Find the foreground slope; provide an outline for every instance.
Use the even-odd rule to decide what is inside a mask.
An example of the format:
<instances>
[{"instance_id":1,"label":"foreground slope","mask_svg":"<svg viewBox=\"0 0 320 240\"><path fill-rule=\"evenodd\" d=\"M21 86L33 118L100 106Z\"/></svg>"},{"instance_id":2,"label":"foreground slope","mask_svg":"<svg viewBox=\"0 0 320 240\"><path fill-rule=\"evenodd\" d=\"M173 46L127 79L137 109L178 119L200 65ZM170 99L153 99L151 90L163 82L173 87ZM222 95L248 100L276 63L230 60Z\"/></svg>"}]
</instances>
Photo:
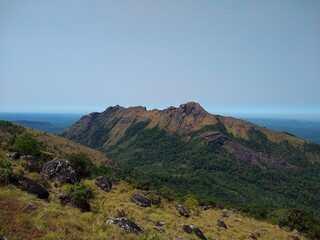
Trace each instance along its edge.
<instances>
[{"instance_id":1,"label":"foreground slope","mask_svg":"<svg viewBox=\"0 0 320 240\"><path fill-rule=\"evenodd\" d=\"M154 110L148 111L142 107L125 108L118 106L107 108L103 113L94 113L84 116L75 124L64 131L61 135L75 141L102 150L122 166L131 170L135 175L145 179L150 183L149 187L166 188L168 187L178 195L193 194L204 204L212 202L222 202L233 205L241 206L256 205L267 209L290 208L300 208L313 211L320 217L320 185L319 181L320 173L320 146L316 144L310 144L288 133L278 132L259 127L251 123L238 119L209 114L198 103L192 103L183 104L178 108L170 107L164 110Z\"/></svg>"},{"instance_id":2,"label":"foreground slope","mask_svg":"<svg viewBox=\"0 0 320 240\"><path fill-rule=\"evenodd\" d=\"M111 192L104 191L98 188L90 176L73 185L63 183L56 180L49 180L37 170L30 168L28 160L31 156L27 158L15 159L6 156L9 150L15 147L18 139L27 132L31 132L35 135L29 135L29 140L34 136L41 140L41 153L38 157L34 156L35 161L43 160L43 155L53 158L69 154L76 150L101 161L97 161L96 164L107 163L104 155L78 144L73 144L68 141L46 133L23 128L7 122L0 122L0 201L1 205L0 212L0 239L24 240L39 239L47 240L52 239L167 239L197 239L196 234L183 231L183 224L195 226L201 229L206 239L252 239L256 236L260 239L306 239L300 233L291 231L287 228L282 229L274 225L246 217L235 209L225 209L220 205L216 207L208 207L204 210L192 196L186 196L185 200L169 201L159 196L156 191L141 191L116 178L113 181ZM68 189L79 189L79 185L81 190L75 193L76 199L71 198L71 202L85 197L90 188L92 195L89 212L80 211L72 202L65 203L66 198L61 198L61 193L72 194ZM136 223L143 230L138 234L128 234L122 229L115 225L109 225L107 220L118 217L125 217ZM29 179L44 187L49 193L46 200L40 199L30 193L36 194L32 189L23 184L16 187L15 182L11 183L11 178ZM136 193L145 194L151 199L155 196L150 207L142 207L133 202L132 198ZM177 204L184 204L190 215L188 218L180 216L176 208ZM218 220L225 222L226 228L217 225ZM105 177L115 176L104 171ZM54 171L64 167L59 165ZM75 164L71 167L80 167Z\"/></svg>"},{"instance_id":3,"label":"foreground slope","mask_svg":"<svg viewBox=\"0 0 320 240\"><path fill-rule=\"evenodd\" d=\"M130 199L138 191L123 183L117 184L109 194L97 189L91 182L87 181L88 185L95 189L96 197L91 203L92 207L92 212L81 212L80 210L67 206L63 206L55 199L53 194L56 189L51 190L52 196L48 202L36 198L13 187L0 188L0 198L2 206L0 213L1 224L0 233L5 234L8 238L13 240L50 239L67 239L71 240L76 239L114 239L118 240L135 239L189 239L197 239L196 235L191 235L184 232L182 228L182 224L187 224L194 225L200 228L208 239L218 238L219 240L236 239L252 239L249 234L259 233L259 239L271 240L276 239L282 240L293 239L289 236L295 236L302 240L304 237L295 232L290 232L285 229L281 229L274 225L245 217L240 214L227 210L211 209L204 211L199 208L195 208L191 213L190 218L184 218L178 215L175 204L164 201L160 206L152 206L147 208L143 208L135 205ZM116 226L107 224L107 219L118 216L124 216L130 219L143 228L142 234L127 234ZM163 221L165 233L159 233L155 228L155 224L150 220L157 221ZM218 227L216 223L217 219L223 219L228 229ZM28 206L32 206L36 208L31 211L24 210ZM221 217L222 212L226 212L229 217L223 218Z\"/></svg>"}]
</instances>

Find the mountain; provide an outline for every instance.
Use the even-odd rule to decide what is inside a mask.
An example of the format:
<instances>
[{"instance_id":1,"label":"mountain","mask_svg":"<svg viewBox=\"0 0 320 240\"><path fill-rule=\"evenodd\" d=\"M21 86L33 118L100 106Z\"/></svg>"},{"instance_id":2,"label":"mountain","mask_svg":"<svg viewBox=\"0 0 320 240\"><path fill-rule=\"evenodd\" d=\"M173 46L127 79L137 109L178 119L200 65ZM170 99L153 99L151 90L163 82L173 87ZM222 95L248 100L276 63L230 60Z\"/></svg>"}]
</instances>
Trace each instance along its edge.
<instances>
[{"instance_id":1,"label":"mountain","mask_svg":"<svg viewBox=\"0 0 320 240\"><path fill-rule=\"evenodd\" d=\"M66 139L44 132L30 129L15 125L9 122L0 121L0 221L0 239L24 240L39 239L198 239L281 239L306 239L304 235L292 229L276 227L284 212L274 213L270 219L270 223L252 219L235 209L210 206L202 208L193 196L187 196L183 199L172 201L159 195L158 191L151 191L139 190L111 173L118 171L119 167L102 153ZM102 165L110 169L97 172L103 175L95 179L97 171L85 177L78 174L86 167L83 162L71 161L71 165L66 164L65 160L56 159L70 155L77 156L80 153L85 154L99 169ZM17 148L17 144L22 137L25 141L25 147L30 148L34 139L40 146L40 151L37 155L18 158L14 155L7 154L11 150ZM47 165L55 161L59 164L50 169L50 174L77 174L81 181L77 183L64 183L58 179L48 179L43 172ZM41 171L35 168L30 168L30 164L45 160L45 165ZM88 208L83 209L75 204L87 199ZM102 184L97 184L97 179L111 178ZM24 182L17 185L16 178ZM300 220L303 212L297 211ZM308 218L302 217L309 223ZM110 184L106 190L106 184Z\"/></svg>"},{"instance_id":2,"label":"mountain","mask_svg":"<svg viewBox=\"0 0 320 240\"><path fill-rule=\"evenodd\" d=\"M92 113L83 117L73 125L62 132L61 136L105 152L111 159L132 172L132 175L149 183L147 187L160 189L164 192L174 193L179 197L189 194L196 196L202 204L208 204L214 202L220 202L231 205L246 207L254 205L267 209L292 208L299 208L311 211L320 217L320 185L319 181L320 173L320 146L306 142L296 136L283 132L278 132L263 128L243 120L210 114L197 103L191 102L181 105L177 108L172 107L162 110L147 110L143 107L132 107L126 108L119 106L110 107L101 113Z\"/></svg>"}]
</instances>

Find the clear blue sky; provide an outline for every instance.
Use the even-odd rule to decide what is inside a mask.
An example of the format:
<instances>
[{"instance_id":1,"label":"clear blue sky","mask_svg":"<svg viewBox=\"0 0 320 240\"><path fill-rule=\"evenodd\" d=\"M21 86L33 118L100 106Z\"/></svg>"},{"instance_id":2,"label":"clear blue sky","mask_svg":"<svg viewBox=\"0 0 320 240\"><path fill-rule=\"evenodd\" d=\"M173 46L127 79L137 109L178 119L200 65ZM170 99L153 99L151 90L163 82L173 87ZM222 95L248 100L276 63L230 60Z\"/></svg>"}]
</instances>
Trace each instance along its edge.
<instances>
[{"instance_id":1,"label":"clear blue sky","mask_svg":"<svg viewBox=\"0 0 320 240\"><path fill-rule=\"evenodd\" d=\"M278 0L190 1L186 0L130 1L34 0L0 0L0 112L84 112L101 111L110 105L142 105L148 108L162 108L172 105L176 106L187 101L196 101L211 111L218 113L254 112L267 113L277 113L293 112L315 114L320 114L320 1L304 0Z\"/></svg>"}]
</instances>

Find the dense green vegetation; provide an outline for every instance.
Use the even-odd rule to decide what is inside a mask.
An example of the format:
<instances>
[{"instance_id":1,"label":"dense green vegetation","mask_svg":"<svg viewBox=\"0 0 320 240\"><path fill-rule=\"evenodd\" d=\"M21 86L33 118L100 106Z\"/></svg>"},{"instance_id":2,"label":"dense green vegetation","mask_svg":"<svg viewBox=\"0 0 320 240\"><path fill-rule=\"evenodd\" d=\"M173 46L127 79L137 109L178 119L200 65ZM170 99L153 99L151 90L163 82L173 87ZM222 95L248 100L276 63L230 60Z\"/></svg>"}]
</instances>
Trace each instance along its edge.
<instances>
[{"instance_id":1,"label":"dense green vegetation","mask_svg":"<svg viewBox=\"0 0 320 240\"><path fill-rule=\"evenodd\" d=\"M75 170L81 179L89 178L93 179L94 178L101 175L107 175L114 178L118 178L120 175L120 170L119 172L114 169L112 169L108 168L105 164L103 164L99 166L95 165L91 160L88 155L82 152L71 154L65 156L65 159L69 160L72 166Z\"/></svg>"}]
</instances>

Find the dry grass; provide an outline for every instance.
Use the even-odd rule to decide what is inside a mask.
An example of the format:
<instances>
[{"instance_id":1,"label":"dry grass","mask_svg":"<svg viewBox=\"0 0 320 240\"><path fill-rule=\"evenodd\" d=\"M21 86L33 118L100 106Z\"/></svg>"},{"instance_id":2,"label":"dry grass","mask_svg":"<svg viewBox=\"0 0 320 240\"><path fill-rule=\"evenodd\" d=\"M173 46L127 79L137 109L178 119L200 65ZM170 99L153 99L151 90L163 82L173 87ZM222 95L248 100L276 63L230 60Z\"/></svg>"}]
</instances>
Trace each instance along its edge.
<instances>
[{"instance_id":1,"label":"dry grass","mask_svg":"<svg viewBox=\"0 0 320 240\"><path fill-rule=\"evenodd\" d=\"M61 157L65 156L67 154L82 152L86 153L89 157L96 165L100 165L102 163L107 163L107 165L116 168L118 168L117 164L116 164L106 156L106 155L99 151L85 146L81 144L72 142L72 141L49 133L33 129L26 128L27 132L33 133L37 138L40 141L45 144L44 148L46 152L54 156Z\"/></svg>"},{"instance_id":2,"label":"dry grass","mask_svg":"<svg viewBox=\"0 0 320 240\"><path fill-rule=\"evenodd\" d=\"M288 232L270 224L247 218L235 213L228 211L229 217L224 220L228 227L228 229L219 228L216 224L216 220L221 218L221 213L223 210L212 209L205 211L197 209L191 212L191 217L187 219L179 216L175 207L177 203L169 203L163 200L160 206L155 206L144 208L138 206L131 201L131 197L138 191L132 188L125 183L116 184L110 193L105 192L99 189L89 180L85 183L94 189L96 197L91 203L92 207L92 212L83 213L77 209L60 205L54 194L59 188L52 187L49 202L42 201L13 187L0 188L0 201L4 207L0 209L1 218L9 230L9 239L71 239L177 239L197 239L196 236L187 234L182 230L181 225L186 224L194 225L200 227L208 239L218 238L219 240L228 239L248 239L248 233L254 233L258 231L261 235L260 239L288 239L288 235L297 235L296 233ZM143 233L139 235L132 234L128 235L116 226L106 224L106 219L117 217L120 215L124 215L135 222L144 229ZM154 229L154 224L149 219L156 221L161 220L165 222L164 229L167 233L159 233ZM29 204L37 207L36 211L29 213L24 213L21 209Z\"/></svg>"}]
</instances>

